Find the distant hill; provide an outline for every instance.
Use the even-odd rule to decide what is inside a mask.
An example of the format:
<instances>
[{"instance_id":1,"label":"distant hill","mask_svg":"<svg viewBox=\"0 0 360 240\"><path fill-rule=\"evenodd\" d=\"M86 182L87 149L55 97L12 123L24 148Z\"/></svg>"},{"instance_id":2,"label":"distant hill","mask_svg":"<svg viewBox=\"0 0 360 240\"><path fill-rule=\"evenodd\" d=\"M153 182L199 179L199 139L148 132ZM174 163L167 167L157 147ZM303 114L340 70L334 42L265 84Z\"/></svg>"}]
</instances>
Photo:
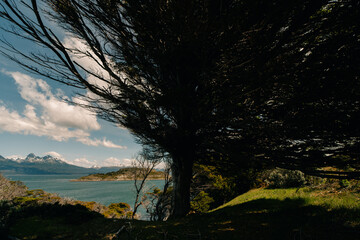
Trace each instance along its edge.
<instances>
[{"instance_id":1,"label":"distant hill","mask_svg":"<svg viewBox=\"0 0 360 240\"><path fill-rule=\"evenodd\" d=\"M0 155L0 172L4 173L17 174L81 174L104 173L117 170L121 167L112 167L90 168L86 168L73 165L67 163L59 159L49 155L42 157L37 156L31 152L26 158L22 159L19 158L15 159L7 159Z\"/></svg>"},{"instance_id":2,"label":"distant hill","mask_svg":"<svg viewBox=\"0 0 360 240\"><path fill-rule=\"evenodd\" d=\"M91 174L87 176L84 176L72 181L117 181L132 180L134 179L133 174L133 172L137 170L136 168L124 168L117 171L101 174L103 173ZM148 176L148 180L157 180L164 179L165 175L164 176L164 172L160 171L154 169Z\"/></svg>"},{"instance_id":3,"label":"distant hill","mask_svg":"<svg viewBox=\"0 0 360 240\"><path fill-rule=\"evenodd\" d=\"M117 171L120 169L124 168L126 167L116 166L111 166L107 167L93 167L89 169L93 169L95 171L93 172L100 173L107 173Z\"/></svg>"}]
</instances>

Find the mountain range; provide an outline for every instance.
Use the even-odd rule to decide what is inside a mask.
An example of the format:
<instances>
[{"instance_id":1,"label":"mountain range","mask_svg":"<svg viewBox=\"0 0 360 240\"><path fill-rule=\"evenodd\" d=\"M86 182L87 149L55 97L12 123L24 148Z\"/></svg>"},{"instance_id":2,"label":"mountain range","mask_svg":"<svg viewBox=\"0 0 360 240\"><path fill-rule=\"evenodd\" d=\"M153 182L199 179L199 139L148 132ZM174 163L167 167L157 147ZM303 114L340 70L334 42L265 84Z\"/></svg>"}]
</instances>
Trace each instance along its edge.
<instances>
[{"instance_id":1,"label":"mountain range","mask_svg":"<svg viewBox=\"0 0 360 240\"><path fill-rule=\"evenodd\" d=\"M81 167L66 163L62 160L49 155L42 157L37 156L31 152L26 158L22 159L23 158L12 159L6 158L0 155L0 173L15 174L84 174L105 173L118 170L122 167L113 167L87 168Z\"/></svg>"}]
</instances>

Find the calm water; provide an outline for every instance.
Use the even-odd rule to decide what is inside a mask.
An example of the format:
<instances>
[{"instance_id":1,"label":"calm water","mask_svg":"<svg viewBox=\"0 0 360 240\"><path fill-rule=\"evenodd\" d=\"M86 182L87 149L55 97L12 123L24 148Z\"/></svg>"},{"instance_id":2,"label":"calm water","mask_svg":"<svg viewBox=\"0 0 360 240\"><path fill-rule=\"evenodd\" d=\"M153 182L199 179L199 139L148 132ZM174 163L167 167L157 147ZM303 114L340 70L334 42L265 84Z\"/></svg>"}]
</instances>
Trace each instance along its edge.
<instances>
[{"instance_id":1,"label":"calm water","mask_svg":"<svg viewBox=\"0 0 360 240\"><path fill-rule=\"evenodd\" d=\"M56 193L63 197L67 197L83 201L95 201L107 206L111 203L124 202L133 206L135 198L134 181L113 181L91 182L70 182L71 179L75 179L83 176L74 174L70 175L10 175L4 174L8 179L21 181L30 189L42 189L51 193ZM152 180L147 182L148 188L152 186L162 187L163 183L163 180ZM139 211L144 219L145 215L145 209L140 209Z\"/></svg>"}]
</instances>

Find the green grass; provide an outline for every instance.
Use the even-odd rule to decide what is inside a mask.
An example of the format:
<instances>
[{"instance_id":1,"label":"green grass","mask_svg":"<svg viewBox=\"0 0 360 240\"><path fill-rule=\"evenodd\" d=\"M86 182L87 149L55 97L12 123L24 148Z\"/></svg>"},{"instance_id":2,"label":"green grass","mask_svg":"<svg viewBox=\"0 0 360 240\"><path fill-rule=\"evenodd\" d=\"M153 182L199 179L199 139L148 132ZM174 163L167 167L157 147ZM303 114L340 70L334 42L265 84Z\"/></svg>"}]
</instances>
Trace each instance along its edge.
<instances>
[{"instance_id":1,"label":"green grass","mask_svg":"<svg viewBox=\"0 0 360 240\"><path fill-rule=\"evenodd\" d=\"M307 188L299 189L256 189L239 196L231 201L212 211L201 215L193 214L181 219L161 222L130 221L129 234L124 232L119 239L149 239L180 240L184 239L219 240L283 239L295 240L306 239L360 239L360 194L356 192L329 192L322 190L311 190ZM129 220L113 220L94 215L94 218L75 223L68 223L54 216L48 217L38 217L30 216L19 219L11 228L11 233L21 239L111 239L112 234L124 225Z\"/></svg>"},{"instance_id":2,"label":"green grass","mask_svg":"<svg viewBox=\"0 0 360 240\"><path fill-rule=\"evenodd\" d=\"M356 209L360 209L360 194L347 192L346 191L342 192L330 193L325 191L315 190L311 190L308 188L301 188L299 189L294 188L290 189L255 189L248 192L244 194L239 196L227 203L212 211L215 211L227 207L233 206L260 199L270 199L282 201L290 199L301 199L304 206L307 205L319 206L327 208L330 210L339 208Z\"/></svg>"}]
</instances>

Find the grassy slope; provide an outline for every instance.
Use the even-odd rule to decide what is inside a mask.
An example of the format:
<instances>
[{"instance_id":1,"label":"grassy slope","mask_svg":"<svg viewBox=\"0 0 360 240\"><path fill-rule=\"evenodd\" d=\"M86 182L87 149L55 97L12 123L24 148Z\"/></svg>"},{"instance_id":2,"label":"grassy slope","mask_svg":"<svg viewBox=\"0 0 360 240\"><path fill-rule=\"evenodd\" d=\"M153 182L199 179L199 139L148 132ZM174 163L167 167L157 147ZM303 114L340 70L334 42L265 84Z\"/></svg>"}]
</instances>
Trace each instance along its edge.
<instances>
[{"instance_id":1,"label":"grassy slope","mask_svg":"<svg viewBox=\"0 0 360 240\"><path fill-rule=\"evenodd\" d=\"M132 221L131 226L127 228L131 233L131 238L125 233L121 234L121 239L164 239L168 240L177 239L225 239L258 239L360 239L360 193L341 192L331 193L324 191L311 191L306 188L301 189L255 189L236 198L221 207L206 214L200 215L193 214L182 219L165 222L155 222ZM127 220L112 220L103 218L99 216L76 223L76 227L72 224L62 220L62 218L32 216L15 222L11 230L12 234L23 239L32 235L35 240L37 235L41 239L66 239L111 239L111 233L117 231ZM52 226L43 233L44 226ZM52 220L56 225L49 224ZM51 236L59 236L57 238Z\"/></svg>"}]
</instances>

